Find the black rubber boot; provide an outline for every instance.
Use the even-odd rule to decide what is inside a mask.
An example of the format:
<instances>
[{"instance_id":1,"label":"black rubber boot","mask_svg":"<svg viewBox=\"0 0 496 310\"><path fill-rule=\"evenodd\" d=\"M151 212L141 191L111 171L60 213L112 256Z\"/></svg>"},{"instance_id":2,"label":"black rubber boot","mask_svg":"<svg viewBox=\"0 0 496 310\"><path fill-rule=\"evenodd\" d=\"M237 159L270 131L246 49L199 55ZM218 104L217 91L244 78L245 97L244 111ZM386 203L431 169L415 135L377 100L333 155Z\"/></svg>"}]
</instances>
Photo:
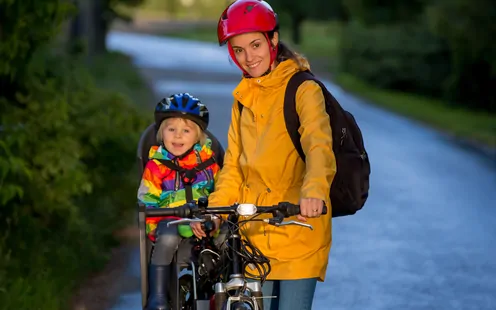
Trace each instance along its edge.
<instances>
[{"instance_id":1,"label":"black rubber boot","mask_svg":"<svg viewBox=\"0 0 496 310\"><path fill-rule=\"evenodd\" d=\"M150 264L149 269L149 292L146 310L170 310L170 307L168 297L168 292L170 277L170 265L156 265Z\"/></svg>"}]
</instances>

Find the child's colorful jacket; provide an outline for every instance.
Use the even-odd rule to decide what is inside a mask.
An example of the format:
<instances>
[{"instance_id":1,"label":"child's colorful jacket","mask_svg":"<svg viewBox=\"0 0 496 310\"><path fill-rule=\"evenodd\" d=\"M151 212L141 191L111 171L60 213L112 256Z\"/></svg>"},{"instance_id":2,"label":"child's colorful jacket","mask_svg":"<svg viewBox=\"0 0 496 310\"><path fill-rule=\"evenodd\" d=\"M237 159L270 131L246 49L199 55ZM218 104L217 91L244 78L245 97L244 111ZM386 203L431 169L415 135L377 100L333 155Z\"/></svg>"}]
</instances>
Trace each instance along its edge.
<instances>
[{"instance_id":1,"label":"child's colorful jacket","mask_svg":"<svg viewBox=\"0 0 496 310\"><path fill-rule=\"evenodd\" d=\"M179 172L167 167L158 160L169 160L182 168L191 169L215 155L211 148L211 140L207 139L205 145L196 144L190 153L180 158L175 156L170 153L162 146L152 146L149 152L149 160L145 166L142 178L138 192L138 197L139 201L145 204L147 208L163 208L180 206L186 203L186 193L184 184ZM191 186L193 197L196 200L200 197L209 195L214 189L215 179L220 168L217 163L213 163L205 169L197 172L196 177ZM150 218L146 219L146 232L151 240L155 241L155 232L158 222L165 218Z\"/></svg>"}]
</instances>

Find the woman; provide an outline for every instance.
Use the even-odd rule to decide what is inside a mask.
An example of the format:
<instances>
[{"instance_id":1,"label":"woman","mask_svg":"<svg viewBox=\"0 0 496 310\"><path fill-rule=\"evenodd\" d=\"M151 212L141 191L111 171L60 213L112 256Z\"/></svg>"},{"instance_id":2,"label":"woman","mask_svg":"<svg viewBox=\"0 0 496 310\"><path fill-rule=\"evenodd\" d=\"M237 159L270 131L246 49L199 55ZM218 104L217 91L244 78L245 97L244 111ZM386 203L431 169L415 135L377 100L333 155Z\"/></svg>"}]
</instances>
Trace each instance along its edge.
<instances>
[{"instance_id":1,"label":"woman","mask_svg":"<svg viewBox=\"0 0 496 310\"><path fill-rule=\"evenodd\" d=\"M291 141L285 126L283 112L284 94L287 82L296 71L309 69L308 62L280 42L276 14L264 0L238 0L230 5L222 14L218 26L219 44L227 44L232 59L243 72L243 78L233 93L234 101L224 166L219 175L215 190L209 197L209 206L225 206L237 202L268 206L283 201L301 204L301 214L292 219L307 222L313 226L314 230L295 225L275 227L259 221L241 226L241 233L270 260L272 269L263 288L264 296L277 296L277 299L265 298L264 309L300 310L311 309L316 283L325 279L331 242L331 211L321 216L324 203L330 210L329 189L336 171L329 117L325 110L324 97L321 88L314 81L306 81L299 88L296 95L296 106L300 121L301 144L306 155L306 163L300 158ZM241 114L238 105L238 100L244 106ZM199 225L193 225L194 230L200 230Z\"/></svg>"}]
</instances>

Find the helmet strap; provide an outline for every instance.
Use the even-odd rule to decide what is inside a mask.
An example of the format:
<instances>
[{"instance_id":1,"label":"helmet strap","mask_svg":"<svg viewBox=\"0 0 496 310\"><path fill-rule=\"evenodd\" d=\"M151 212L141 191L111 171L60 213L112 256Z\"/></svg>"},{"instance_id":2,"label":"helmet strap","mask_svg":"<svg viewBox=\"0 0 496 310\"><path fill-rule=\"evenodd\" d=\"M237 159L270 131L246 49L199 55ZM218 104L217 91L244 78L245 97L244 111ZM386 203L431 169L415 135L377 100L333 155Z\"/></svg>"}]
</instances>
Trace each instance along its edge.
<instances>
[{"instance_id":1,"label":"helmet strap","mask_svg":"<svg viewBox=\"0 0 496 310\"><path fill-rule=\"evenodd\" d=\"M272 42L269 38L268 33L265 33L265 36L269 45L270 47L271 45L270 54L270 58L269 73L272 65L276 59L278 52L279 44L277 44L274 46L273 47Z\"/></svg>"},{"instance_id":2,"label":"helmet strap","mask_svg":"<svg viewBox=\"0 0 496 310\"><path fill-rule=\"evenodd\" d=\"M234 63L239 67L245 77L249 75L239 63L236 58L235 55L234 51L230 42L227 42L228 46L228 50L231 58Z\"/></svg>"}]
</instances>

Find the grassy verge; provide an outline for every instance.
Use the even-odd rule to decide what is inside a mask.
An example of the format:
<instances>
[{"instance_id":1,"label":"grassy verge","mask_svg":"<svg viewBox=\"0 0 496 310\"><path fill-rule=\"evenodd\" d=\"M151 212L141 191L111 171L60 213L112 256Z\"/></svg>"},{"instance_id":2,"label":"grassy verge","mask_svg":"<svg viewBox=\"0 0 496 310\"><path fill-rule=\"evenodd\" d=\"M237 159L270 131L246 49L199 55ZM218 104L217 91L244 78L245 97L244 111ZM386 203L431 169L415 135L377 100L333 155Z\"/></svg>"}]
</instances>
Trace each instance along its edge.
<instances>
[{"instance_id":1,"label":"grassy verge","mask_svg":"<svg viewBox=\"0 0 496 310\"><path fill-rule=\"evenodd\" d=\"M162 33L164 36L180 38L191 40L201 41L204 42L217 43L216 27L214 23L210 26L205 26L203 25L199 26L193 25L189 27L182 29L176 29L169 31L167 30Z\"/></svg>"},{"instance_id":2,"label":"grassy verge","mask_svg":"<svg viewBox=\"0 0 496 310\"><path fill-rule=\"evenodd\" d=\"M450 107L441 101L405 93L383 90L375 88L349 74L343 74L336 76L336 82L348 91L358 94L362 97L367 99L374 104L395 112L412 118L422 122L440 130L447 132L457 137L474 141L485 144L491 147L496 147L496 115L490 115L486 113L476 112L465 109Z\"/></svg>"},{"instance_id":3,"label":"grassy verge","mask_svg":"<svg viewBox=\"0 0 496 310\"><path fill-rule=\"evenodd\" d=\"M135 161L134 152L140 131L146 124L136 112L136 106L153 99L153 94L137 70L126 56L116 53L110 53L94 59L91 65L78 63L64 72L54 63L47 64L58 75L52 84L31 91L41 93L44 104L60 114L70 109L71 119L48 117L50 108L38 108L43 123L32 126L32 121L26 119L26 128L36 127L39 131L30 133L33 141L41 140L40 144L33 147L39 157L52 147L56 151L38 159L35 165L30 164L34 155L17 154L15 160L26 162L37 179L32 182L25 178L18 182L17 171L6 170L3 181L6 185L19 184L26 193L17 199L12 199L0 208L0 219L5 214L11 218L0 222L8 227L0 227L5 232L0 239L0 309L33 309L48 310L69 309L69 303L74 291L88 275L102 270L108 261L112 248L119 244L114 232L131 224L133 220L136 185L139 179L133 168ZM88 178L92 192L85 194L73 189L82 183L78 178ZM56 131L46 123L62 123L65 130ZM39 173L39 166L48 165L48 177ZM57 162L71 166L64 172L58 171ZM74 158L66 154L77 154L74 161L68 161ZM44 188L49 194L37 192ZM91 73L83 77L79 72ZM46 188L35 184L46 183ZM67 197L66 202L56 197ZM70 90L66 98L64 90ZM8 144L2 146L16 148ZM52 129L52 135L47 129Z\"/></svg>"},{"instance_id":4,"label":"grassy verge","mask_svg":"<svg viewBox=\"0 0 496 310\"><path fill-rule=\"evenodd\" d=\"M405 116L418 120L438 129L449 133L461 138L476 141L495 148L496 146L496 116L452 107L443 102L411 94L378 89L348 74L337 72L338 60L339 25L309 22L304 24L302 31L303 43L297 47L291 43L289 31L282 30L282 39L291 44L298 50L310 58L315 71L322 71L324 67L333 74L335 82L349 91L369 100L378 105ZM207 42L217 42L215 24L211 27L194 27L180 31L176 29L172 32L165 32L163 35Z\"/></svg>"}]
</instances>

